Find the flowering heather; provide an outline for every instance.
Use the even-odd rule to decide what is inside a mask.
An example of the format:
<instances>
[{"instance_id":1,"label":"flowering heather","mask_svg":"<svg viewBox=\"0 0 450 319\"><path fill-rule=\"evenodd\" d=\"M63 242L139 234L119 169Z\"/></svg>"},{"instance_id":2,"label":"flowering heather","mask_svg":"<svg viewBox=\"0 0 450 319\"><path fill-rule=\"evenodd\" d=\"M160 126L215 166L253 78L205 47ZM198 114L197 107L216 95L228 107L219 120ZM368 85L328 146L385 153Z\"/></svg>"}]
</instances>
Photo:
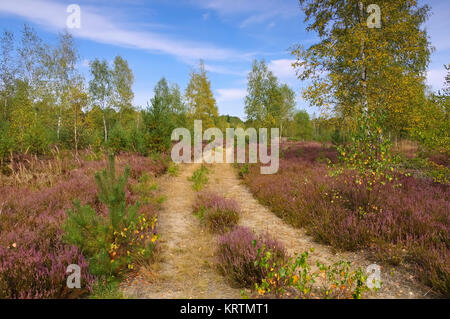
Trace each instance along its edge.
<instances>
[{"instance_id":1,"label":"flowering heather","mask_svg":"<svg viewBox=\"0 0 450 319\"><path fill-rule=\"evenodd\" d=\"M227 199L213 192L202 192L197 194L196 201L195 199L193 210L206 224L211 231L216 232L223 233L237 224L239 219L240 208L237 202L233 199Z\"/></svg>"},{"instance_id":2,"label":"flowering heather","mask_svg":"<svg viewBox=\"0 0 450 319\"><path fill-rule=\"evenodd\" d=\"M372 192L368 190L364 182L360 184L356 183L352 172L346 171L339 176L331 177L325 164L310 160L316 158L317 150L313 150L311 155L306 152L312 148L299 143L297 147L291 145L280 163L280 171L274 175L261 175L256 165L250 166L248 173L244 176L244 180L251 190L260 201L268 206L279 216L295 226L304 228L318 241L341 249L352 250L367 248L376 259L396 264L406 262L414 268L417 275L424 283L445 294L450 293L450 200L450 186L411 177L398 176L402 187L397 187L393 184L375 185ZM323 154L330 154L330 150L324 149Z\"/></svg>"},{"instance_id":3,"label":"flowering heather","mask_svg":"<svg viewBox=\"0 0 450 319\"><path fill-rule=\"evenodd\" d=\"M87 262L80 251L75 246L64 244L61 239L62 234L61 226L66 217L66 211L73 207L73 202L76 198L83 204L89 204L98 211L107 214L105 207L97 200L97 187L93 177L95 172L102 169L106 166L106 160L92 161L81 160L75 169L64 172L53 186L39 189L31 189L26 186L0 186L0 298L50 298L73 297L73 292L65 288L67 275L65 271L69 264L77 264L81 267L82 275L82 288L86 291L90 291L95 278L87 272ZM120 155L117 162L117 170L122 171L125 165L131 165L131 177L130 184L138 182L134 179L144 171L151 172L158 174L164 171L164 165L143 157L130 155ZM147 215L152 215L157 211L152 205L148 204L142 207ZM136 196L128 189L127 194L127 201L133 202Z\"/></svg>"},{"instance_id":4,"label":"flowering heather","mask_svg":"<svg viewBox=\"0 0 450 319\"><path fill-rule=\"evenodd\" d=\"M282 244L268 236L257 237L249 228L238 226L231 231L223 235L219 238L217 254L217 261L220 272L233 284L239 287L253 287L254 283L259 283L267 274L267 269L255 265L258 255L258 249L261 249L264 245L266 249L271 250L273 262L284 260L287 255L286 251Z\"/></svg>"}]
</instances>

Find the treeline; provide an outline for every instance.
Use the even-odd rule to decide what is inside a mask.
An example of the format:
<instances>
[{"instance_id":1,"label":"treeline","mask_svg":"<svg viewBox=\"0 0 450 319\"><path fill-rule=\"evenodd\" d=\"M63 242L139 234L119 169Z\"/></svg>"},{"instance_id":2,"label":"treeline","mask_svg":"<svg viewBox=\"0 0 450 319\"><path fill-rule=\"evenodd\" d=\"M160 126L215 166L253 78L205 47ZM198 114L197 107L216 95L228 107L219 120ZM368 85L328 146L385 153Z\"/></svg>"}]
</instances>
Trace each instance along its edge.
<instances>
[{"instance_id":1,"label":"treeline","mask_svg":"<svg viewBox=\"0 0 450 319\"><path fill-rule=\"evenodd\" d=\"M81 60L72 35L67 32L59 34L57 44L53 46L44 42L31 27L26 24L19 36L5 30L1 36L0 65L0 158L1 162L17 153L36 154L40 155L49 153L54 147L78 151L89 146L95 149L109 148L115 151L132 151L144 154L166 151L170 144L171 131L176 127L189 127L194 118L204 120L204 127L215 126L222 128L244 125L238 117L219 116L218 110L204 66L201 61L198 70L192 70L190 81L184 95L176 83L170 84L163 77L154 88L154 96L144 109L133 105L134 94L132 88L134 81L134 75L127 61L122 56L116 56L112 64L105 60L95 59L89 63L90 75L87 80L78 70Z\"/></svg>"},{"instance_id":2,"label":"treeline","mask_svg":"<svg viewBox=\"0 0 450 319\"><path fill-rule=\"evenodd\" d=\"M0 159L2 163L16 154L49 154L53 148L78 150L91 147L97 150L107 148L116 151L131 151L143 154L166 151L171 145L171 131L177 127L192 128L194 119L203 120L203 128L216 127L224 130L228 127L280 127L282 135L293 134L295 94L287 85L279 83L275 76L268 70L264 61L255 61L249 76L249 95L245 100L248 119L245 123L237 117L220 115L203 62L190 74L190 80L184 93L176 83L171 84L163 77L155 86L153 96L144 109L133 104L133 94L134 75L127 61L122 56L116 56L112 63L104 59L95 59L89 63L89 75L86 79L79 71L81 60L72 35L68 32L60 33L55 46L44 42L30 26L25 25L20 35L4 31L0 40Z\"/></svg>"}]
</instances>

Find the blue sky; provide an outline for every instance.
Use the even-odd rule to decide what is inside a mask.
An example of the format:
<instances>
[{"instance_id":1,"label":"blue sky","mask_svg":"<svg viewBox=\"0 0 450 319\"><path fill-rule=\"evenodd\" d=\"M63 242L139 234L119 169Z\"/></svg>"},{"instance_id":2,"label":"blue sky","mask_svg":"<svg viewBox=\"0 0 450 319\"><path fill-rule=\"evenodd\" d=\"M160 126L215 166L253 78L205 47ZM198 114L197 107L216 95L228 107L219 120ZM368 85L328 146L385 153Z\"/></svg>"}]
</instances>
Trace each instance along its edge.
<instances>
[{"instance_id":1,"label":"blue sky","mask_svg":"<svg viewBox=\"0 0 450 319\"><path fill-rule=\"evenodd\" d=\"M288 48L297 43L308 46L316 40L314 34L306 32L302 13L296 0L112 0L0 0L0 28L19 33L24 23L32 25L44 40L51 43L56 41L56 34L65 28L68 15L67 5L74 3L81 7L81 28L69 30L74 34L81 57L79 68L82 73L88 75L88 62L97 57L112 61L117 54L127 59L135 75L135 104L144 106L153 94L153 86L164 75L169 82L177 82L184 91L189 79L189 73L203 58L210 77L220 113L245 117L243 100L246 93L246 77L253 59L265 59L271 69L281 81L290 85L298 94L298 108L305 109L310 113L318 112L301 99L301 89L306 84L297 79L290 65L293 59ZM429 68L427 82L434 90L442 87L445 75L443 64L450 63L450 0L421 0L432 7L432 15L426 25L432 44L435 48Z\"/></svg>"}]
</instances>

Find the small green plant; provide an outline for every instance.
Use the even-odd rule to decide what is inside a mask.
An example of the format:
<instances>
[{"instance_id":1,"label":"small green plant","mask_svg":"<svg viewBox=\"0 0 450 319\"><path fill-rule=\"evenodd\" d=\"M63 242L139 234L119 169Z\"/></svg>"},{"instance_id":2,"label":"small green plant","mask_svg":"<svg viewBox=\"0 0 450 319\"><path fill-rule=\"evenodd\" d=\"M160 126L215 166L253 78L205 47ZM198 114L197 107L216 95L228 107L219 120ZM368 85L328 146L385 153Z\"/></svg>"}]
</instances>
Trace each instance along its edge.
<instances>
[{"instance_id":1,"label":"small green plant","mask_svg":"<svg viewBox=\"0 0 450 319\"><path fill-rule=\"evenodd\" d=\"M169 175L175 177L179 175L179 165L175 163L171 162L168 167L167 172Z\"/></svg>"},{"instance_id":2,"label":"small green plant","mask_svg":"<svg viewBox=\"0 0 450 319\"><path fill-rule=\"evenodd\" d=\"M92 294L89 295L89 299L124 299L125 297L119 288L120 282L118 279L110 277L106 278L102 278L97 281L94 285L93 289Z\"/></svg>"},{"instance_id":3,"label":"small green plant","mask_svg":"<svg viewBox=\"0 0 450 319\"><path fill-rule=\"evenodd\" d=\"M98 213L88 205L82 207L78 201L74 202L74 209L68 211L68 217L63 226L64 233L63 237L64 241L77 246L88 259L90 273L100 277L112 277L122 274L125 269L134 269L135 262L149 258L155 246L155 242L158 237L155 233L156 217L147 220L143 215L139 215L139 202L132 205L127 204L125 190L130 170L127 166L123 175L116 178L114 160L114 155L109 155L109 168L101 172L96 173L95 178L97 183L99 200L107 207L107 216ZM143 176L141 183L148 179Z\"/></svg>"},{"instance_id":4,"label":"small green plant","mask_svg":"<svg viewBox=\"0 0 450 319\"><path fill-rule=\"evenodd\" d=\"M242 178L249 173L249 164L247 163L245 163L239 167L239 176Z\"/></svg>"},{"instance_id":5,"label":"small green plant","mask_svg":"<svg viewBox=\"0 0 450 319\"><path fill-rule=\"evenodd\" d=\"M209 172L208 168L204 165L203 164L196 170L195 170L192 176L187 179L192 182L193 182L192 188L196 191L200 191L204 186L204 185L208 183L208 179L207 175Z\"/></svg>"},{"instance_id":6,"label":"small green plant","mask_svg":"<svg viewBox=\"0 0 450 319\"><path fill-rule=\"evenodd\" d=\"M277 297L281 297L286 296L298 298L307 298L360 299L363 293L368 290L366 283L366 277L360 268L354 271L350 270L350 263L345 261L341 261L331 265L327 266L317 262L318 271L313 272L308 262L308 257L309 253L307 251L294 258L290 257L281 264L274 263L271 250L266 249L264 245L258 251L258 255L255 261L255 265L269 272L260 283L255 283L255 289L259 295L271 295Z\"/></svg>"},{"instance_id":7,"label":"small green plant","mask_svg":"<svg viewBox=\"0 0 450 319\"><path fill-rule=\"evenodd\" d=\"M427 165L428 170L425 170L425 174L430 177L433 178L434 183L446 184L450 184L450 169L447 167L443 165L438 164L428 160Z\"/></svg>"}]
</instances>

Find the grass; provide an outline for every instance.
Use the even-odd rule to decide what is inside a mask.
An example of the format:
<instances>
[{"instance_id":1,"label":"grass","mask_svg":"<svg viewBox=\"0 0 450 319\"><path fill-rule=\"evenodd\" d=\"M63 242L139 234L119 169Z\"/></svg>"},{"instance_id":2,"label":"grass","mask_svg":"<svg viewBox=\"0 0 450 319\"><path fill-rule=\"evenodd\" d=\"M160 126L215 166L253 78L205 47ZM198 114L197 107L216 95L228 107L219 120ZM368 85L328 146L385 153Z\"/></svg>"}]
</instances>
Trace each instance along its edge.
<instances>
[{"instance_id":1,"label":"grass","mask_svg":"<svg viewBox=\"0 0 450 319\"><path fill-rule=\"evenodd\" d=\"M187 179L192 182L193 182L192 188L196 191L200 191L208 182L208 177L209 169L203 164L196 170L195 170L192 176Z\"/></svg>"},{"instance_id":2,"label":"grass","mask_svg":"<svg viewBox=\"0 0 450 319\"><path fill-rule=\"evenodd\" d=\"M169 176L176 177L179 175L179 165L175 163L171 162L168 167L168 168L167 172Z\"/></svg>"},{"instance_id":3,"label":"grass","mask_svg":"<svg viewBox=\"0 0 450 319\"><path fill-rule=\"evenodd\" d=\"M98 280L93 287L92 292L89 296L89 299L125 299L125 297L119 288L120 284L120 280L113 278L106 279Z\"/></svg>"}]
</instances>

